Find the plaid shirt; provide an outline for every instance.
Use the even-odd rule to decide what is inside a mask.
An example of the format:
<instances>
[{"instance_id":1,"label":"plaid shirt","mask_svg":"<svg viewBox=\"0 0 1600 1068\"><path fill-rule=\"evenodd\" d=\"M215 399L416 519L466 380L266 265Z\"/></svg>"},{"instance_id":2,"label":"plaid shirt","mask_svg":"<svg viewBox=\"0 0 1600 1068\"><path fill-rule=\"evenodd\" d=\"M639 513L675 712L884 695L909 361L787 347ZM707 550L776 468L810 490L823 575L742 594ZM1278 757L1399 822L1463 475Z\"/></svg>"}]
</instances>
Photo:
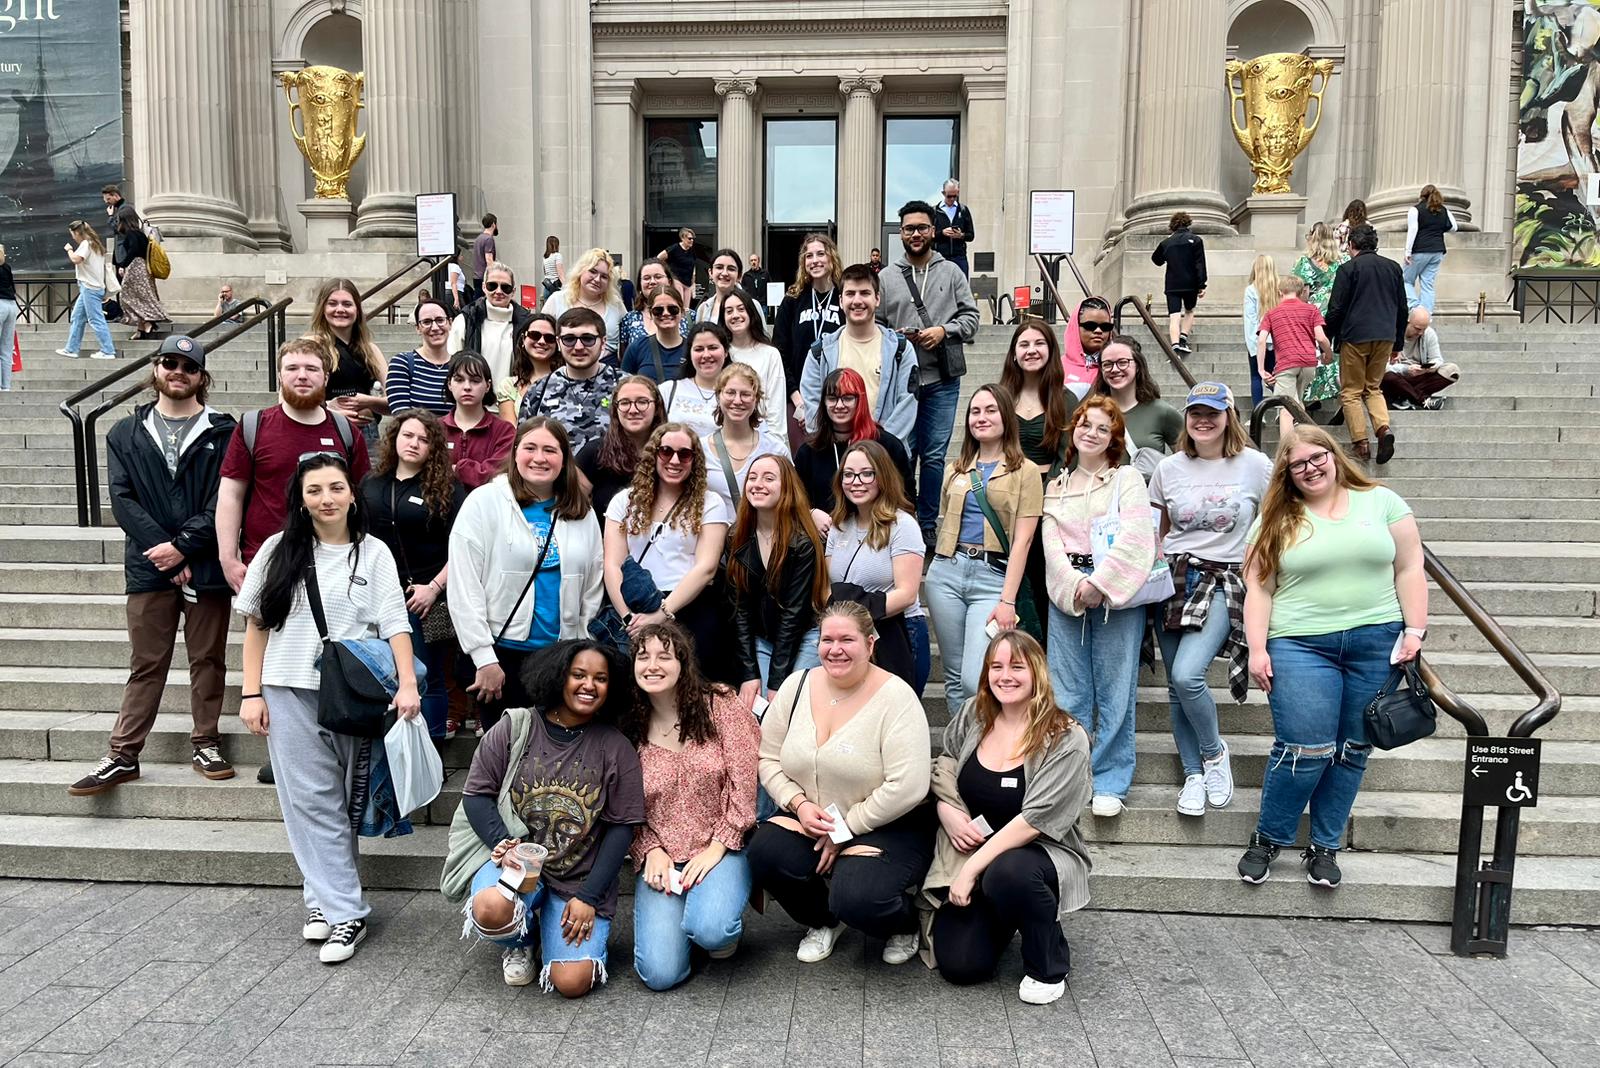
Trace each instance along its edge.
<instances>
[{"instance_id":1,"label":"plaid shirt","mask_svg":"<svg viewBox=\"0 0 1600 1068\"><path fill-rule=\"evenodd\" d=\"M1169 630L1198 630L1205 626L1219 583L1224 594L1231 629L1217 656L1228 660L1228 685L1235 702L1243 702L1247 696L1249 684L1246 643L1244 638L1243 615L1245 588L1240 565L1215 563L1185 554L1176 554L1168 557L1176 591L1183 591L1187 584L1187 571L1192 565L1200 574L1187 596L1175 596L1167 602L1164 625Z\"/></svg>"}]
</instances>

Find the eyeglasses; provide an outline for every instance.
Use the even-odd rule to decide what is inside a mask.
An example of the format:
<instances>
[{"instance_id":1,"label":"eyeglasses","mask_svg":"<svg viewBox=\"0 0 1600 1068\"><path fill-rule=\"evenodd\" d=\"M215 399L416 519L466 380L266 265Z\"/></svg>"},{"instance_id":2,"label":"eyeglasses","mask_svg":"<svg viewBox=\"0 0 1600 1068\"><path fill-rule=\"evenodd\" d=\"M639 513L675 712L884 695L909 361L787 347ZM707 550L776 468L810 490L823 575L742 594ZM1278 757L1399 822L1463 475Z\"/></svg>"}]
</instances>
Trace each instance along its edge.
<instances>
[{"instance_id":1,"label":"eyeglasses","mask_svg":"<svg viewBox=\"0 0 1600 1068\"><path fill-rule=\"evenodd\" d=\"M927 234L933 232L934 228L931 224L923 224L921 225L906 225L901 227L901 233L909 235Z\"/></svg>"},{"instance_id":2,"label":"eyeglasses","mask_svg":"<svg viewBox=\"0 0 1600 1068\"><path fill-rule=\"evenodd\" d=\"M600 339L599 335L591 333L583 334L561 335L559 339L562 346L567 347L578 347L587 348L596 345Z\"/></svg>"},{"instance_id":3,"label":"eyeglasses","mask_svg":"<svg viewBox=\"0 0 1600 1068\"><path fill-rule=\"evenodd\" d=\"M432 317L418 320L417 325L422 328L426 329L447 327L450 323L449 318L437 317Z\"/></svg>"},{"instance_id":4,"label":"eyeglasses","mask_svg":"<svg viewBox=\"0 0 1600 1068\"><path fill-rule=\"evenodd\" d=\"M680 463L691 464L697 450L687 447L675 448L663 444L657 447L656 452L658 459L669 462L675 460Z\"/></svg>"},{"instance_id":5,"label":"eyeglasses","mask_svg":"<svg viewBox=\"0 0 1600 1068\"><path fill-rule=\"evenodd\" d=\"M557 343L557 336L551 332L528 330L525 336L538 344L553 345Z\"/></svg>"},{"instance_id":6,"label":"eyeglasses","mask_svg":"<svg viewBox=\"0 0 1600 1068\"><path fill-rule=\"evenodd\" d=\"M1135 361L1132 359L1119 359L1110 361L1102 361L1100 366L1103 371L1125 371L1135 368Z\"/></svg>"},{"instance_id":7,"label":"eyeglasses","mask_svg":"<svg viewBox=\"0 0 1600 1068\"><path fill-rule=\"evenodd\" d=\"M616 401L616 407L621 410L636 411L645 411L654 407L655 401L651 398L629 398Z\"/></svg>"},{"instance_id":8,"label":"eyeglasses","mask_svg":"<svg viewBox=\"0 0 1600 1068\"><path fill-rule=\"evenodd\" d=\"M827 394L824 399L826 404L833 405L833 404L852 405L858 401L859 394L835 394Z\"/></svg>"},{"instance_id":9,"label":"eyeglasses","mask_svg":"<svg viewBox=\"0 0 1600 1068\"><path fill-rule=\"evenodd\" d=\"M1326 464L1332 454L1329 450L1323 450L1301 460L1292 462L1287 466L1292 474L1303 476L1312 467L1321 468Z\"/></svg>"},{"instance_id":10,"label":"eyeglasses","mask_svg":"<svg viewBox=\"0 0 1600 1068\"><path fill-rule=\"evenodd\" d=\"M1081 330L1097 333L1110 333L1114 331L1114 323L1109 323L1093 322L1080 320L1079 326Z\"/></svg>"},{"instance_id":11,"label":"eyeglasses","mask_svg":"<svg viewBox=\"0 0 1600 1068\"><path fill-rule=\"evenodd\" d=\"M847 484L852 483L869 484L875 481L875 472L870 469L852 471L846 470L840 472L841 482Z\"/></svg>"},{"instance_id":12,"label":"eyeglasses","mask_svg":"<svg viewBox=\"0 0 1600 1068\"><path fill-rule=\"evenodd\" d=\"M681 312L681 308L677 306L651 308L651 316L656 319L663 319L678 316Z\"/></svg>"},{"instance_id":13,"label":"eyeglasses","mask_svg":"<svg viewBox=\"0 0 1600 1068\"><path fill-rule=\"evenodd\" d=\"M485 282L483 287L485 291L490 293L497 292L507 294L513 293L514 289L513 284L504 282L500 283L489 282Z\"/></svg>"},{"instance_id":14,"label":"eyeglasses","mask_svg":"<svg viewBox=\"0 0 1600 1068\"><path fill-rule=\"evenodd\" d=\"M159 365L166 371L178 371L191 376L199 374L201 370L200 366L191 360L177 356L165 356L159 361Z\"/></svg>"}]
</instances>

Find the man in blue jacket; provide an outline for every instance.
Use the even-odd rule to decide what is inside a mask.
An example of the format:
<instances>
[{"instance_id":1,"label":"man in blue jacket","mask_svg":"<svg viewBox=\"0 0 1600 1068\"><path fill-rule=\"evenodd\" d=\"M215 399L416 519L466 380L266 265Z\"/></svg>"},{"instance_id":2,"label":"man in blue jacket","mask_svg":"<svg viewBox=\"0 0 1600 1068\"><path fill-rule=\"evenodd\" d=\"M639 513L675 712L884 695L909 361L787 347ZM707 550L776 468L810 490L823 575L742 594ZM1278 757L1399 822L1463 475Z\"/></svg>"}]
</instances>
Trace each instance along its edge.
<instances>
[{"instance_id":1,"label":"man in blue jacket","mask_svg":"<svg viewBox=\"0 0 1600 1068\"><path fill-rule=\"evenodd\" d=\"M234 777L234 767L220 754L219 719L224 692L231 591L219 562L214 518L223 461L236 420L205 405L211 381L202 344L184 335L171 335L161 344L149 384L156 397L117 423L106 437L112 514L126 534L124 562L131 661L130 676L106 756L94 770L68 788L71 796L92 796L139 777L139 757L158 711L182 620L191 684L193 767L203 777L214 780Z\"/></svg>"},{"instance_id":2,"label":"man in blue jacket","mask_svg":"<svg viewBox=\"0 0 1600 1068\"><path fill-rule=\"evenodd\" d=\"M917 421L918 403L916 395L918 358L904 337L875 321L880 301L879 279L867 265L855 264L842 271L839 300L846 319L844 328L824 336L812 346L803 365L800 390L807 432L815 432L820 418L825 378L840 367L856 370L866 383L868 405L878 426L904 443L910 440Z\"/></svg>"}]
</instances>

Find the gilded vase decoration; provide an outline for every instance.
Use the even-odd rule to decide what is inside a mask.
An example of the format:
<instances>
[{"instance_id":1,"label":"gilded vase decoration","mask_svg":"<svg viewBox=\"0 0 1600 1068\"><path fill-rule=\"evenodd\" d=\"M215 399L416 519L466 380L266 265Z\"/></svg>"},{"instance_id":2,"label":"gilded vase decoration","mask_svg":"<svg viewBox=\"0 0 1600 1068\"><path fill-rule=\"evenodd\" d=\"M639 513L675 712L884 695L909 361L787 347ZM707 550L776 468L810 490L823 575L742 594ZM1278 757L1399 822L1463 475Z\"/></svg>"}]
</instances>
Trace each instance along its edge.
<instances>
[{"instance_id":1,"label":"gilded vase decoration","mask_svg":"<svg viewBox=\"0 0 1600 1068\"><path fill-rule=\"evenodd\" d=\"M1296 157L1309 145L1322 116L1322 100L1333 71L1333 60L1312 58L1301 53L1276 53L1245 60L1229 60L1226 66L1234 137L1248 158L1255 177L1252 194L1290 194L1290 180ZM1307 123L1307 113L1314 102L1316 112Z\"/></svg>"},{"instance_id":2,"label":"gilded vase decoration","mask_svg":"<svg viewBox=\"0 0 1600 1068\"><path fill-rule=\"evenodd\" d=\"M365 149L366 135L356 135L357 116L363 105L364 74L327 66L310 66L300 70L284 72L280 77L289 105L289 122L296 145L307 160L315 180L315 199L348 199L348 182L352 168Z\"/></svg>"}]
</instances>

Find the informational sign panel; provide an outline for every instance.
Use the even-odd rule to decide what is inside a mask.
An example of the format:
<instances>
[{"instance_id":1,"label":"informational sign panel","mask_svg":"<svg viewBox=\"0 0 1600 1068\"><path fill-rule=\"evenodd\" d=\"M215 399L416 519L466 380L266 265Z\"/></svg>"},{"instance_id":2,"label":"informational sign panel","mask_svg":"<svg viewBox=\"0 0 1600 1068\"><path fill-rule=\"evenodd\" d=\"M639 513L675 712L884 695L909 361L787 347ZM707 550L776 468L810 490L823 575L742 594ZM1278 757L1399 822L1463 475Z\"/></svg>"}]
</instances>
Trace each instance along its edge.
<instances>
[{"instance_id":1,"label":"informational sign panel","mask_svg":"<svg viewBox=\"0 0 1600 1068\"><path fill-rule=\"evenodd\" d=\"M1020 311L1031 307L1031 287L1027 285L1019 285L1014 287L1013 294L1013 306Z\"/></svg>"},{"instance_id":2,"label":"informational sign panel","mask_svg":"<svg viewBox=\"0 0 1600 1068\"><path fill-rule=\"evenodd\" d=\"M0 0L0 152L7 153L0 175L0 240L7 246L7 261L15 270L72 270L62 249L68 224L76 218L91 222L103 235L111 231L100 189L123 180L120 19L118 0Z\"/></svg>"},{"instance_id":3,"label":"informational sign panel","mask_svg":"<svg viewBox=\"0 0 1600 1068\"><path fill-rule=\"evenodd\" d=\"M1075 234L1075 194L1073 190L1033 190L1030 195L1030 255L1072 254Z\"/></svg>"},{"instance_id":4,"label":"informational sign panel","mask_svg":"<svg viewBox=\"0 0 1600 1068\"><path fill-rule=\"evenodd\" d=\"M457 252L456 209L456 195L448 193L417 194L415 198L417 223L416 238L417 256L422 257L447 257Z\"/></svg>"},{"instance_id":5,"label":"informational sign panel","mask_svg":"<svg viewBox=\"0 0 1600 1068\"><path fill-rule=\"evenodd\" d=\"M766 306L776 308L781 305L785 295L786 285L781 282L768 282L766 289Z\"/></svg>"},{"instance_id":6,"label":"informational sign panel","mask_svg":"<svg viewBox=\"0 0 1600 1068\"><path fill-rule=\"evenodd\" d=\"M1464 802L1469 805L1492 807L1538 807L1541 740L1533 738L1468 738L1464 777Z\"/></svg>"}]
</instances>

